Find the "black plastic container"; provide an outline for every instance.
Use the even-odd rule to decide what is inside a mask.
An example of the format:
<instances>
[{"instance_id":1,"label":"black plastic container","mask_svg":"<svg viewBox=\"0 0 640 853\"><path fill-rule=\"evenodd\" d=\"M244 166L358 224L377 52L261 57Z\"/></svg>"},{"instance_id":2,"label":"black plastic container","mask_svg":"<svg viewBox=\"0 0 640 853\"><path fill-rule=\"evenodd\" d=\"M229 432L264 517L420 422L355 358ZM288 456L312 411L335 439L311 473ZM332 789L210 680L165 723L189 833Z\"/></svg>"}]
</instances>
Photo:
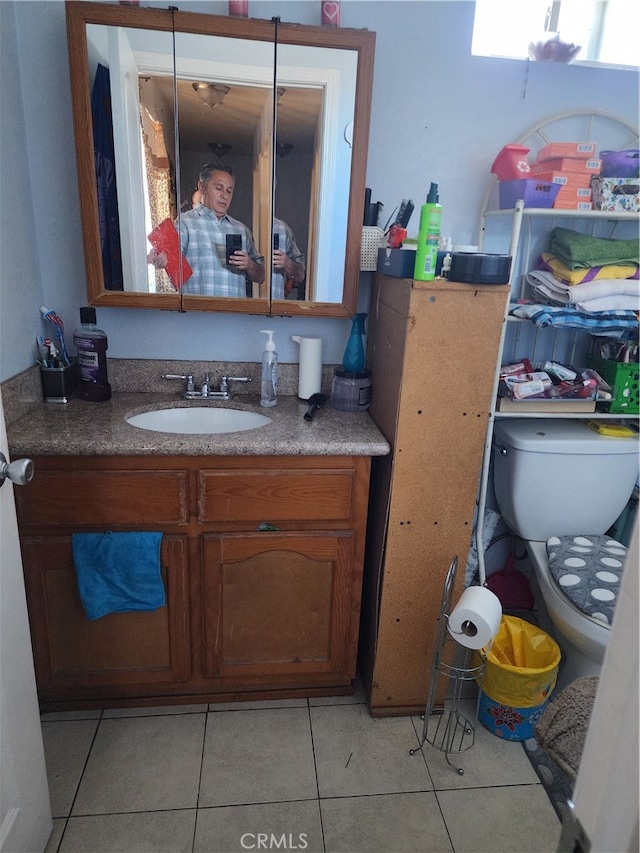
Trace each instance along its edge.
<instances>
[{"instance_id":1,"label":"black plastic container","mask_svg":"<svg viewBox=\"0 0 640 853\"><path fill-rule=\"evenodd\" d=\"M40 367L43 390L43 396L44 402L61 403L66 403L77 394L78 379L77 368L77 363L75 359L71 359L70 364L66 366L56 368Z\"/></svg>"},{"instance_id":2,"label":"black plastic container","mask_svg":"<svg viewBox=\"0 0 640 853\"><path fill-rule=\"evenodd\" d=\"M511 266L511 257L507 255L479 253L463 253L453 252L451 258L451 265L448 277L450 281L473 284L508 284Z\"/></svg>"}]
</instances>

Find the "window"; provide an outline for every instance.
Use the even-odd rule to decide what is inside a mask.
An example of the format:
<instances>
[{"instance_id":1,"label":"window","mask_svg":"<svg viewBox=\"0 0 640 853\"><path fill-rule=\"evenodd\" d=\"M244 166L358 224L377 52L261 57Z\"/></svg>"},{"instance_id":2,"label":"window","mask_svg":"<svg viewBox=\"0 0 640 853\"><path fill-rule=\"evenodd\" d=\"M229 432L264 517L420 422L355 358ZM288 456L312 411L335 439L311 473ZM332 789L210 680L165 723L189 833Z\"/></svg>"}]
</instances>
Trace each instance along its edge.
<instances>
[{"instance_id":1,"label":"window","mask_svg":"<svg viewBox=\"0 0 640 853\"><path fill-rule=\"evenodd\" d=\"M523 59L528 58L528 47L531 42L544 41L557 33L564 42L572 43L581 47L574 62L638 67L637 35L640 30L640 3L636 0L517 0L476 0L476 6L472 47L472 55Z\"/></svg>"}]
</instances>

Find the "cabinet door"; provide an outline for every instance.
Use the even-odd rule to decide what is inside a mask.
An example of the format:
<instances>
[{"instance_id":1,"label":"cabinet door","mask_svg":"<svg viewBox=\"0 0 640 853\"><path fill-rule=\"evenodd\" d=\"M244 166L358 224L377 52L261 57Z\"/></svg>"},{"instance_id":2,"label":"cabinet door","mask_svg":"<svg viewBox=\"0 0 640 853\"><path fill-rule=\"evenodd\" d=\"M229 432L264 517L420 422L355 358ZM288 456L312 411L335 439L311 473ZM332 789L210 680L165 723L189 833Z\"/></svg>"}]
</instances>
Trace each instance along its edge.
<instances>
[{"instance_id":1,"label":"cabinet door","mask_svg":"<svg viewBox=\"0 0 640 853\"><path fill-rule=\"evenodd\" d=\"M186 538L181 536L164 536L161 548L161 568L166 600L165 606L154 611L113 613L94 620L88 619L81 604L74 570L70 536L55 537L26 537L22 540L23 560L38 689L41 700L92 698L143 694L148 686L184 682L190 675L188 636L188 551Z\"/></svg>"},{"instance_id":2,"label":"cabinet door","mask_svg":"<svg viewBox=\"0 0 640 853\"><path fill-rule=\"evenodd\" d=\"M203 536L202 564L204 673L207 678L221 677L238 681L264 678L273 681L279 677L293 685L297 677L304 677L301 686L312 684L309 676L317 675L326 684L328 675L346 681L354 677L357 640L357 616L360 586L352 577L354 535L352 531L337 532L255 533L208 535ZM361 581L361 573L356 571L356 581Z\"/></svg>"}]
</instances>

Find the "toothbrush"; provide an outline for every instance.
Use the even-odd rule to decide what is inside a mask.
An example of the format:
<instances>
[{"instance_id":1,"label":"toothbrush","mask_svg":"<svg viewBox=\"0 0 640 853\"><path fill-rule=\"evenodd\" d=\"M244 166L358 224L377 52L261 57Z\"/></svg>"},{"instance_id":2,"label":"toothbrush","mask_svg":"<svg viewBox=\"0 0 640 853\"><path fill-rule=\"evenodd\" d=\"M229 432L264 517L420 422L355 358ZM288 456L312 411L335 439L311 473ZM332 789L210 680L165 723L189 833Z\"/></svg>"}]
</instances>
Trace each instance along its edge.
<instances>
[{"instance_id":1,"label":"toothbrush","mask_svg":"<svg viewBox=\"0 0 640 853\"><path fill-rule=\"evenodd\" d=\"M64 330L64 325L62 319L58 316L56 312L43 305L39 309L43 317L47 320L54 326L57 337L59 341L63 359L65 366L69 366L70 362L65 345L63 334Z\"/></svg>"}]
</instances>

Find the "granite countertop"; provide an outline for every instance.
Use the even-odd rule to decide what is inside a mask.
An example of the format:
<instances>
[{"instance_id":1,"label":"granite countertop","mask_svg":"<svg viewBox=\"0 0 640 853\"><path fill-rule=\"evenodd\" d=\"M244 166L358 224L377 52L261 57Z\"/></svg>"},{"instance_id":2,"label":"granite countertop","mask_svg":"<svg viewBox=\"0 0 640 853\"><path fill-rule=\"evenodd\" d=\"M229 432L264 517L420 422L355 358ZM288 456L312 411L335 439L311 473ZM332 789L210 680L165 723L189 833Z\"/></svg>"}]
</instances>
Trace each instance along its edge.
<instances>
[{"instance_id":1,"label":"granite countertop","mask_svg":"<svg viewBox=\"0 0 640 853\"><path fill-rule=\"evenodd\" d=\"M175 393L137 393L115 392L109 402L93 403L75 399L66 404L44 403L31 407L28 412L7 426L9 447L12 459L25 455L39 456L184 455L194 456L217 455L345 455L382 456L390 452L390 446L367 412L348 413L334 409L329 402L316 413L312 423L302 419L309 405L293 396L280 396L276 406L270 409L259 408L259 398L251 395L237 395L232 402L198 400L187 401ZM125 417L154 409L201 405L255 411L272 419L270 423L255 429L232 433L193 435L162 433L134 427L126 422Z\"/></svg>"}]
</instances>

